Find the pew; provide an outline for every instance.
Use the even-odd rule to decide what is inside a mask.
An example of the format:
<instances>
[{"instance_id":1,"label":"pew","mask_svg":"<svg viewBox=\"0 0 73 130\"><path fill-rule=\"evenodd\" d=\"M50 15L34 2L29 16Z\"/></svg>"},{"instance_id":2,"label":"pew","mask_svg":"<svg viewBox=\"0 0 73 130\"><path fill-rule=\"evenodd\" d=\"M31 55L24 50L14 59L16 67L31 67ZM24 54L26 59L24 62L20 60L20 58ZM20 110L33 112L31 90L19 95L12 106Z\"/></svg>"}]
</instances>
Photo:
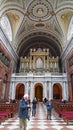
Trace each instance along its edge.
<instances>
[{"instance_id":1,"label":"pew","mask_svg":"<svg viewBox=\"0 0 73 130\"><path fill-rule=\"evenodd\" d=\"M59 114L59 117L61 117L65 120L64 121L68 122L67 123L68 126L70 120L71 121L73 122L73 102L64 103L60 104L59 102L54 102L54 107L55 111Z\"/></svg>"},{"instance_id":2,"label":"pew","mask_svg":"<svg viewBox=\"0 0 73 130\"><path fill-rule=\"evenodd\" d=\"M8 103L10 104L6 103L0 103L0 123L9 118L11 118L15 115L13 114L16 114L18 110L18 103Z\"/></svg>"},{"instance_id":3,"label":"pew","mask_svg":"<svg viewBox=\"0 0 73 130\"><path fill-rule=\"evenodd\" d=\"M73 121L73 111L63 111L59 114L61 114L63 119L67 122L67 126L69 123L69 121Z\"/></svg>"}]
</instances>

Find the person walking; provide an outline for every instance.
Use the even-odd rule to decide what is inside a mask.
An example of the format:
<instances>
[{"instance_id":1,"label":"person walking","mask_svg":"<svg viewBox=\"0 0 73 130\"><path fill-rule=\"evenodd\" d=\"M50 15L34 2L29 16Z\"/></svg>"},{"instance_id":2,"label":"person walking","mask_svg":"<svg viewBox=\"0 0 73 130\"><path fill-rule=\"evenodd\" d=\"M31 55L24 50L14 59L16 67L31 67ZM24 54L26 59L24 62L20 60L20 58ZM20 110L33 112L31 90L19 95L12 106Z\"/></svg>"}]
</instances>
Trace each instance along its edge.
<instances>
[{"instance_id":1,"label":"person walking","mask_svg":"<svg viewBox=\"0 0 73 130\"><path fill-rule=\"evenodd\" d=\"M32 116L35 116L36 112L37 101L36 97L35 97L32 102Z\"/></svg>"},{"instance_id":2,"label":"person walking","mask_svg":"<svg viewBox=\"0 0 73 130\"><path fill-rule=\"evenodd\" d=\"M51 116L53 105L52 100L50 99L45 103L47 110L47 119L50 119L51 121Z\"/></svg>"},{"instance_id":3,"label":"person walking","mask_svg":"<svg viewBox=\"0 0 73 130\"><path fill-rule=\"evenodd\" d=\"M46 97L43 99L43 103L45 104L48 100Z\"/></svg>"},{"instance_id":4,"label":"person walking","mask_svg":"<svg viewBox=\"0 0 73 130\"><path fill-rule=\"evenodd\" d=\"M26 93L20 101L19 101L18 114L19 120L20 130L26 130L27 124L27 120L29 117L28 112L29 106L28 99L28 95Z\"/></svg>"}]
</instances>

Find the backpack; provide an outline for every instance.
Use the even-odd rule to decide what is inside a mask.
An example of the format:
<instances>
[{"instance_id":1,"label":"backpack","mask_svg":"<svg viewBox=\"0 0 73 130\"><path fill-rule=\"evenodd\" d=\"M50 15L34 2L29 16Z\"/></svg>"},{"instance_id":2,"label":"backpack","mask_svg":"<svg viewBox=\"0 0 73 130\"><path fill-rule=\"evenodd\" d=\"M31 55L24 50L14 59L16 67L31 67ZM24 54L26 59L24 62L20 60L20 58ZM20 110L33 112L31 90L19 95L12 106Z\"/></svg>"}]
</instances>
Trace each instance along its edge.
<instances>
[{"instance_id":1,"label":"backpack","mask_svg":"<svg viewBox=\"0 0 73 130\"><path fill-rule=\"evenodd\" d=\"M49 105L47 105L47 110L51 110L51 106Z\"/></svg>"}]
</instances>

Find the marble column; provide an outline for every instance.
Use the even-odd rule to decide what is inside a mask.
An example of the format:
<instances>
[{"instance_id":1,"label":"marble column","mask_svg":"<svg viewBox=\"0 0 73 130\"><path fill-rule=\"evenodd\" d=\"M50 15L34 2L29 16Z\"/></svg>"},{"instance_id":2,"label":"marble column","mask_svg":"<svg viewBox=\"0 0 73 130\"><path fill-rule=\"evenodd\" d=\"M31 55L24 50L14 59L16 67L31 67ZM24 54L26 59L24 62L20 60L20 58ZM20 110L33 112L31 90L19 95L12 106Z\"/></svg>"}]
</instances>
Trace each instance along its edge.
<instances>
[{"instance_id":1,"label":"marble column","mask_svg":"<svg viewBox=\"0 0 73 130\"><path fill-rule=\"evenodd\" d=\"M28 91L29 87L29 83L27 82L26 81L25 89L25 93L28 94L29 94L29 89Z\"/></svg>"},{"instance_id":2,"label":"marble column","mask_svg":"<svg viewBox=\"0 0 73 130\"><path fill-rule=\"evenodd\" d=\"M43 96L47 98L47 83L45 81L44 86Z\"/></svg>"},{"instance_id":3,"label":"marble column","mask_svg":"<svg viewBox=\"0 0 73 130\"><path fill-rule=\"evenodd\" d=\"M64 81L63 84L63 90L62 88L63 94L63 99L67 100L66 99L66 85Z\"/></svg>"},{"instance_id":4,"label":"marble column","mask_svg":"<svg viewBox=\"0 0 73 130\"><path fill-rule=\"evenodd\" d=\"M12 88L11 99L15 99L15 86L13 81L12 83Z\"/></svg>"},{"instance_id":5,"label":"marble column","mask_svg":"<svg viewBox=\"0 0 73 130\"><path fill-rule=\"evenodd\" d=\"M53 96L52 91L52 85L50 81L49 84L49 99L52 99Z\"/></svg>"},{"instance_id":6,"label":"marble column","mask_svg":"<svg viewBox=\"0 0 73 130\"><path fill-rule=\"evenodd\" d=\"M5 98L5 94L6 84L4 82L2 89L2 94L1 99L4 99Z\"/></svg>"},{"instance_id":7,"label":"marble column","mask_svg":"<svg viewBox=\"0 0 73 130\"><path fill-rule=\"evenodd\" d=\"M30 100L32 101L34 97L34 89L33 82L31 82L30 89Z\"/></svg>"},{"instance_id":8,"label":"marble column","mask_svg":"<svg viewBox=\"0 0 73 130\"><path fill-rule=\"evenodd\" d=\"M47 81L47 89L46 87L47 95L48 100L49 98L49 81Z\"/></svg>"},{"instance_id":9,"label":"marble column","mask_svg":"<svg viewBox=\"0 0 73 130\"><path fill-rule=\"evenodd\" d=\"M31 83L32 82L28 81L28 85L27 89L28 87L28 93L30 99L30 93L31 89L30 91Z\"/></svg>"}]
</instances>

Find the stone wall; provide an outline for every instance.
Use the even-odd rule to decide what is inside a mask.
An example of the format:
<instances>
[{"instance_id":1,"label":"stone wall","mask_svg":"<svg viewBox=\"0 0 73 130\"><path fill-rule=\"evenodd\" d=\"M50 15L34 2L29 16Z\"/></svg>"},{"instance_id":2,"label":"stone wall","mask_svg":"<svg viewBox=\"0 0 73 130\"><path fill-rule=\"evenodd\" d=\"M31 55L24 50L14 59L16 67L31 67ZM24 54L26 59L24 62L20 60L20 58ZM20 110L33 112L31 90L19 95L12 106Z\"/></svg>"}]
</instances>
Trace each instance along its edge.
<instances>
[{"instance_id":1,"label":"stone wall","mask_svg":"<svg viewBox=\"0 0 73 130\"><path fill-rule=\"evenodd\" d=\"M3 44L1 40L0 43L0 51L2 55L2 56L0 59L0 100L7 100L9 96L9 92L10 82L11 73L12 67L12 56L11 58L10 54ZM4 59L4 63L2 58L7 58L9 62L9 66L6 65L5 62L6 64L6 59Z\"/></svg>"}]
</instances>

